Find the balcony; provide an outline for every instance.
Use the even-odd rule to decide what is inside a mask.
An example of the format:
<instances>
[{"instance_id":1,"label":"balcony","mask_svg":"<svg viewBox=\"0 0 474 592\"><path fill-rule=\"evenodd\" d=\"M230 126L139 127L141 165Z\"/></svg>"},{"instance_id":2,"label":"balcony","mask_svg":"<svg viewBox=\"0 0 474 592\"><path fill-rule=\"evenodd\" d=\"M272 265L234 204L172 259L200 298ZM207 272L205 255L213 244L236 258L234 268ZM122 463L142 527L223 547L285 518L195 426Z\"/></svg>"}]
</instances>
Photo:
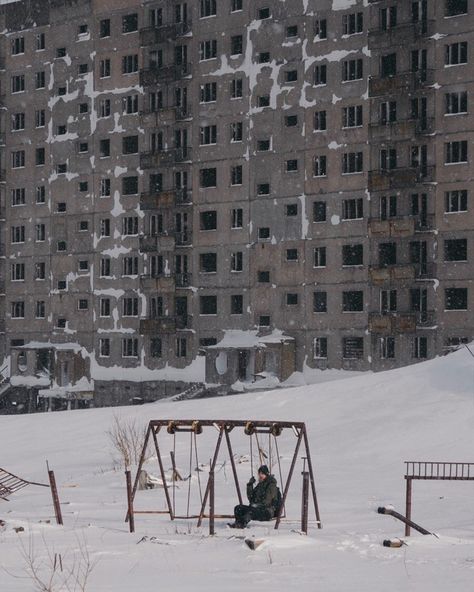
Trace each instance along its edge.
<instances>
[{"instance_id":1,"label":"balcony","mask_svg":"<svg viewBox=\"0 0 474 592\"><path fill-rule=\"evenodd\" d=\"M140 197L140 205L141 209L146 210L161 208L166 208L173 207L175 200L175 192L172 190L168 191L162 191L156 192L142 193Z\"/></svg>"},{"instance_id":2,"label":"balcony","mask_svg":"<svg viewBox=\"0 0 474 592\"><path fill-rule=\"evenodd\" d=\"M420 166L418 167L404 167L388 169L381 169L369 171L368 180L368 188L370 192L379 191L386 191L394 189L398 189L409 188L419 183L432 182L435 180L435 166Z\"/></svg>"},{"instance_id":3,"label":"balcony","mask_svg":"<svg viewBox=\"0 0 474 592\"><path fill-rule=\"evenodd\" d=\"M189 230L183 230L185 231L180 231L175 233L175 242L176 246L191 246L192 244L192 232Z\"/></svg>"},{"instance_id":4,"label":"balcony","mask_svg":"<svg viewBox=\"0 0 474 592\"><path fill-rule=\"evenodd\" d=\"M388 220L382 220L375 218L369 219L369 233L371 237L388 237L401 238L414 235L415 229L415 217L406 217L392 218Z\"/></svg>"},{"instance_id":5,"label":"balcony","mask_svg":"<svg viewBox=\"0 0 474 592\"><path fill-rule=\"evenodd\" d=\"M405 333L412 333L416 331L416 313L407 313L391 312L381 313L369 313L369 332L384 335L391 335Z\"/></svg>"},{"instance_id":6,"label":"balcony","mask_svg":"<svg viewBox=\"0 0 474 592\"><path fill-rule=\"evenodd\" d=\"M140 29L140 43L142 47L172 41L179 37L186 35L191 31L192 22L190 20L184 22L165 25L157 27L151 27Z\"/></svg>"},{"instance_id":7,"label":"balcony","mask_svg":"<svg viewBox=\"0 0 474 592\"><path fill-rule=\"evenodd\" d=\"M435 229L435 217L432 213L427 215L420 215L415 218L415 232L429 232Z\"/></svg>"},{"instance_id":8,"label":"balcony","mask_svg":"<svg viewBox=\"0 0 474 592\"><path fill-rule=\"evenodd\" d=\"M191 73L191 64L187 63L182 64L164 66L152 65L149 68L140 70L140 83L142 86L146 86L179 80L190 75Z\"/></svg>"},{"instance_id":9,"label":"balcony","mask_svg":"<svg viewBox=\"0 0 474 592\"><path fill-rule=\"evenodd\" d=\"M175 279L173 275L167 274L144 274L140 276L142 286L144 289L156 291L161 292L167 292L174 291L175 287Z\"/></svg>"},{"instance_id":10,"label":"balcony","mask_svg":"<svg viewBox=\"0 0 474 592\"><path fill-rule=\"evenodd\" d=\"M178 288L185 288L190 286L191 284L192 274L187 272L183 272L185 273L176 273L175 278L175 286Z\"/></svg>"},{"instance_id":11,"label":"balcony","mask_svg":"<svg viewBox=\"0 0 474 592\"><path fill-rule=\"evenodd\" d=\"M420 328L425 328L434 327L436 324L436 312L432 310L433 311L418 311L414 313L416 316L416 326Z\"/></svg>"},{"instance_id":12,"label":"balcony","mask_svg":"<svg viewBox=\"0 0 474 592\"><path fill-rule=\"evenodd\" d=\"M139 239L139 248L140 252L172 251L174 250L175 246L175 239L174 235L164 233L160 234L154 235L147 234L141 235Z\"/></svg>"},{"instance_id":13,"label":"balcony","mask_svg":"<svg viewBox=\"0 0 474 592\"><path fill-rule=\"evenodd\" d=\"M185 187L180 187L182 188L178 188L175 190L175 194L176 204L179 205L184 205L191 204L192 202L192 194L191 190L190 190Z\"/></svg>"},{"instance_id":14,"label":"balcony","mask_svg":"<svg viewBox=\"0 0 474 592\"><path fill-rule=\"evenodd\" d=\"M435 129L435 122L434 118L425 118L400 120L385 123L379 122L369 123L369 129L371 140L380 141L394 141L406 139L410 139L419 135L428 135L433 133Z\"/></svg>"},{"instance_id":15,"label":"balcony","mask_svg":"<svg viewBox=\"0 0 474 592\"><path fill-rule=\"evenodd\" d=\"M415 265L411 264L407 264L405 265L396 265L384 267L374 266L369 269L369 277L372 284L379 285L389 283L401 283L414 281L416 277Z\"/></svg>"},{"instance_id":16,"label":"balcony","mask_svg":"<svg viewBox=\"0 0 474 592\"><path fill-rule=\"evenodd\" d=\"M386 29L376 28L369 30L368 39L369 49L380 49L397 46L401 44L411 44L422 38L431 37L435 31L435 20L421 20L423 21L401 23L398 25Z\"/></svg>"},{"instance_id":17,"label":"balcony","mask_svg":"<svg viewBox=\"0 0 474 592\"><path fill-rule=\"evenodd\" d=\"M176 329L178 330L182 330L191 329L192 327L192 317L193 316L185 314L187 315L180 315L176 316Z\"/></svg>"},{"instance_id":18,"label":"balcony","mask_svg":"<svg viewBox=\"0 0 474 592\"><path fill-rule=\"evenodd\" d=\"M436 278L437 272L436 264L432 262L423 262L414 264L415 276L416 280L430 280Z\"/></svg>"},{"instance_id":19,"label":"balcony","mask_svg":"<svg viewBox=\"0 0 474 592\"><path fill-rule=\"evenodd\" d=\"M190 147L183 147L179 148L164 150L158 150L140 153L140 166L142 169L157 168L161 166L171 166L177 163L183 163L191 160L192 151Z\"/></svg>"},{"instance_id":20,"label":"balcony","mask_svg":"<svg viewBox=\"0 0 474 592\"><path fill-rule=\"evenodd\" d=\"M164 316L164 317L140 319L140 335L156 335L162 333L174 333L176 330L176 321L174 317L170 317Z\"/></svg>"},{"instance_id":21,"label":"balcony","mask_svg":"<svg viewBox=\"0 0 474 592\"><path fill-rule=\"evenodd\" d=\"M175 117L176 121L180 121L188 119L192 117L192 110L190 105L181 105L183 106L178 106L174 107Z\"/></svg>"},{"instance_id":22,"label":"balcony","mask_svg":"<svg viewBox=\"0 0 474 592\"><path fill-rule=\"evenodd\" d=\"M158 236L144 235L139 238L139 249L141 253L148 252L153 252L157 251L158 247Z\"/></svg>"},{"instance_id":23,"label":"balcony","mask_svg":"<svg viewBox=\"0 0 474 592\"><path fill-rule=\"evenodd\" d=\"M377 76L370 77L369 82L369 98L387 95L398 95L404 92L412 92L434 84L434 70L429 69L412 72L401 72L394 75L385 77Z\"/></svg>"}]
</instances>

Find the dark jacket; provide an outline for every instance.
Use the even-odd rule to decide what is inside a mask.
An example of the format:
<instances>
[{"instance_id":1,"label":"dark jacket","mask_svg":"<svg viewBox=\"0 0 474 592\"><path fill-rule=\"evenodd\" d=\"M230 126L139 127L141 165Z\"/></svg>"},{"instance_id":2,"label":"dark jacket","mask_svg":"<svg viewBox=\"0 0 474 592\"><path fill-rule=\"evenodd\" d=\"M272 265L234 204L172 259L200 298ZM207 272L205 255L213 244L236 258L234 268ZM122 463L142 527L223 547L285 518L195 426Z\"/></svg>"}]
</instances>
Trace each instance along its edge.
<instances>
[{"instance_id":1,"label":"dark jacket","mask_svg":"<svg viewBox=\"0 0 474 592\"><path fill-rule=\"evenodd\" d=\"M254 487L252 482L247 483L247 496L250 504L265 508L273 513L274 511L274 503L278 496L276 480L273 475L269 475L267 478L260 482Z\"/></svg>"}]
</instances>

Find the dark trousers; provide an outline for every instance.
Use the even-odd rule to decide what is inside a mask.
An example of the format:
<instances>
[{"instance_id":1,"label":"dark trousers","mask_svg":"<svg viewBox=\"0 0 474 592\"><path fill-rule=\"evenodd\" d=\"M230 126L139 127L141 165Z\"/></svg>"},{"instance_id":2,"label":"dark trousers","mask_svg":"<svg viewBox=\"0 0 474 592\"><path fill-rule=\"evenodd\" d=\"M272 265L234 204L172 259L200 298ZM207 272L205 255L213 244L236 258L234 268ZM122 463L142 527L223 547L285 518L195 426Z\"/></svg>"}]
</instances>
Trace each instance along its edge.
<instances>
[{"instance_id":1,"label":"dark trousers","mask_svg":"<svg viewBox=\"0 0 474 592\"><path fill-rule=\"evenodd\" d=\"M255 507L247 505L237 505L234 509L234 514L236 523L243 527L247 526L247 525L251 520L266 521L270 521L273 517L273 512L265 507Z\"/></svg>"}]
</instances>

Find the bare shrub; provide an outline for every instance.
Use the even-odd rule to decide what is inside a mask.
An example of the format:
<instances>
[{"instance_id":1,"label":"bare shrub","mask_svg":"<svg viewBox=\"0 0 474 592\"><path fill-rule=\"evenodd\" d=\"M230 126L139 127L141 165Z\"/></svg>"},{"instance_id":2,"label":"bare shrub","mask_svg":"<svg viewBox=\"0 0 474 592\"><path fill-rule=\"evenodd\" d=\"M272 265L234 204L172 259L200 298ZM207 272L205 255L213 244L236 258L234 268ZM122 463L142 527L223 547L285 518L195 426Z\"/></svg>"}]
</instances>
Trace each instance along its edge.
<instances>
[{"instance_id":1,"label":"bare shrub","mask_svg":"<svg viewBox=\"0 0 474 592\"><path fill-rule=\"evenodd\" d=\"M25 576L9 574L16 578L30 580L34 591L39 592L86 592L89 578L96 564L91 559L85 540L77 539L77 550L72 553L56 553L47 543L43 535L42 540L42 548L46 556L39 556L35 550L34 539L30 536L27 545L20 537L20 553L24 563Z\"/></svg>"},{"instance_id":2,"label":"bare shrub","mask_svg":"<svg viewBox=\"0 0 474 592\"><path fill-rule=\"evenodd\" d=\"M113 453L115 462L119 467L127 468L134 464L138 464L140 457L146 433L146 428L135 419L126 419L115 415L112 426L107 432L108 437L113 449Z\"/></svg>"}]
</instances>

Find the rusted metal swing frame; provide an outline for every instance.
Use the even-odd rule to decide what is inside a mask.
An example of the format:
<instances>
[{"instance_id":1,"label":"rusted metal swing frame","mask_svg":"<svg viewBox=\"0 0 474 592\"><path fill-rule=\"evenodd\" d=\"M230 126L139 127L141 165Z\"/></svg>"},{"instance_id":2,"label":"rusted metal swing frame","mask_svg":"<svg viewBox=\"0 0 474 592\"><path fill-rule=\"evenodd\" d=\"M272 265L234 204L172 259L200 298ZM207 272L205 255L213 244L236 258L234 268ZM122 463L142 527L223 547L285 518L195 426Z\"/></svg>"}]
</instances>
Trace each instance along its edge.
<instances>
[{"instance_id":1,"label":"rusted metal swing frame","mask_svg":"<svg viewBox=\"0 0 474 592\"><path fill-rule=\"evenodd\" d=\"M127 492L128 506L126 521L130 521L131 532L134 532L134 515L141 514L168 514L171 520L178 519L198 519L197 526L201 526L203 519L208 517L213 524L214 518L233 518L233 515L217 515L214 511L214 479L215 469L222 442L225 441L229 455L235 487L239 504L243 503L242 495L237 473L230 435L234 428L244 428L244 433L249 436L260 433L273 435L278 437L284 428L292 430L297 439L287 478L283 488L282 501L275 522L275 529L278 529L282 518L291 482L301 445L303 445L308 477L311 488L311 495L318 528L322 528L317 498L316 487L306 426L304 422L262 421L207 419L201 420L181 420L163 419L150 421L146 433L135 478L131 487L130 473L127 478L128 482ZM170 435L180 432L193 432L199 435L204 427L212 427L219 432L210 467L209 475L199 514L192 516L178 516L174 514L169 489L167 483L160 447L158 441L158 435L161 429L165 428ZM133 505L138 486L139 476L145 461L147 448L151 440L153 441L166 500L167 510L160 511L146 510L135 510ZM304 498L309 489L304 482L302 503L303 507L302 513L305 517L306 529L308 518L308 500ZM205 514L206 506L210 498L209 514Z\"/></svg>"},{"instance_id":2,"label":"rusted metal swing frame","mask_svg":"<svg viewBox=\"0 0 474 592\"><path fill-rule=\"evenodd\" d=\"M474 481L474 463L444 462L420 461L405 461L406 499L406 517L407 521L411 521L412 511L412 493L413 481L417 480L426 481ZM410 536L411 529L410 524L405 523L405 536Z\"/></svg>"}]
</instances>

